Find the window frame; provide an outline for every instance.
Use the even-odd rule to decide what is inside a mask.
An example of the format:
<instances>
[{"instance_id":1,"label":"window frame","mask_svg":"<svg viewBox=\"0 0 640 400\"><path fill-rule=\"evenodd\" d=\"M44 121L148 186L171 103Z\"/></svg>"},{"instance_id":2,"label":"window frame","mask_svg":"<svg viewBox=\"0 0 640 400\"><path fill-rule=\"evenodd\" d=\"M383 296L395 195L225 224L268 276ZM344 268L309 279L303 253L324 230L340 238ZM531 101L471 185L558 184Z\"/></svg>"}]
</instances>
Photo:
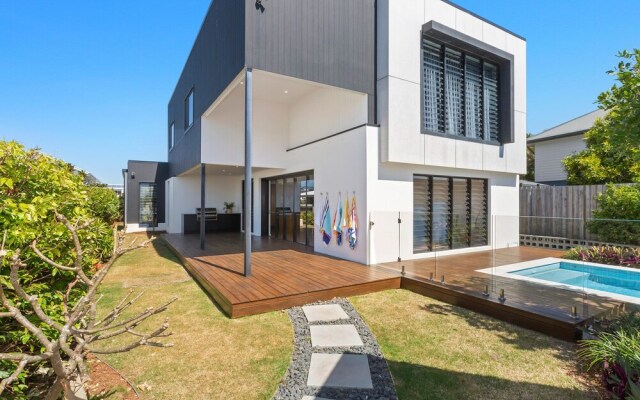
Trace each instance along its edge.
<instances>
[{"instance_id":1,"label":"window frame","mask_svg":"<svg viewBox=\"0 0 640 400\"><path fill-rule=\"evenodd\" d=\"M420 120L421 133L453 139L490 145L501 146L515 141L514 106L514 92L513 83L514 77L513 64L514 56L511 54L434 21L430 21L422 26L420 45ZM424 90L425 86L424 71L424 39L435 43L441 46L441 53L444 58L445 47L462 53L463 57L467 55L481 60L482 69L485 63L491 63L498 67L498 140L488 140L447 133L432 130L425 128L425 101ZM443 83L442 93L443 113L446 113L445 92L447 83ZM446 81L444 61L443 57L442 73L444 82ZM466 119L463 123L464 131L467 132ZM466 102L463 107L466 116ZM484 68L482 74L484 80Z\"/></svg>"},{"instance_id":2,"label":"window frame","mask_svg":"<svg viewBox=\"0 0 640 400\"><path fill-rule=\"evenodd\" d=\"M170 151L174 148L176 143L175 130L175 121L172 121L169 125L169 149Z\"/></svg>"},{"instance_id":3,"label":"window frame","mask_svg":"<svg viewBox=\"0 0 640 400\"><path fill-rule=\"evenodd\" d=\"M415 242L413 244L413 254L423 254L441 251L449 251L478 248L490 245L490 233L491 229L489 215L490 217L489 179L485 178L458 176L419 174L412 174L413 189L415 192L415 184L416 180L422 180L426 182L427 186L427 199L428 203L425 207L428 211L425 217L426 224L428 231L426 237L430 240L426 243L420 244L420 250ZM437 243L434 239L435 234L434 227L434 193L433 184L435 179L447 180L448 184L448 196L449 202L446 207L448 211L446 215L447 220L447 240L446 247L442 247L442 243ZM453 220L454 216L455 201L453 195L454 190L453 183L456 180L464 180L466 184L466 212L468 235L467 241L468 246L454 247L453 231L455 225ZM472 218L474 214L472 195L472 181L484 181L484 186L483 197L484 201L485 241L481 244L474 244L473 227ZM414 235L412 240L415 240L415 226L416 222L415 217L416 198L414 192L413 199L414 215L412 220Z\"/></svg>"},{"instance_id":4,"label":"window frame","mask_svg":"<svg viewBox=\"0 0 640 400\"><path fill-rule=\"evenodd\" d=\"M185 98L184 103L184 125L185 133L192 127L195 120L195 115L194 108L195 102L194 87L192 87Z\"/></svg>"}]
</instances>

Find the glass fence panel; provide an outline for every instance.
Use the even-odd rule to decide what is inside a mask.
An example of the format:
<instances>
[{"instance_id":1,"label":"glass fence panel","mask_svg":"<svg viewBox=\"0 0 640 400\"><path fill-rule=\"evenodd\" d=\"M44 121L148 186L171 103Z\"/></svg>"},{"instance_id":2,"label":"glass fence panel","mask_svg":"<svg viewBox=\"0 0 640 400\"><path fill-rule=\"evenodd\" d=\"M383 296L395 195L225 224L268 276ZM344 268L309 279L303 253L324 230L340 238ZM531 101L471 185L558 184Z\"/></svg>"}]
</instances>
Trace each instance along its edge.
<instances>
[{"instance_id":1,"label":"glass fence panel","mask_svg":"<svg viewBox=\"0 0 640 400\"><path fill-rule=\"evenodd\" d=\"M414 207L413 212L397 211L371 212L369 216L370 258L372 264L402 273L409 278L448 288L560 320L584 320L611 311L623 303L640 304L640 221L495 215L487 216L481 196L471 202L469 195L473 190L473 182L465 187L452 180L429 183L433 185L453 185L446 190L461 199L467 192L467 203L451 201L435 201L441 197L436 187L430 188L429 197L423 207Z\"/></svg>"}]
</instances>

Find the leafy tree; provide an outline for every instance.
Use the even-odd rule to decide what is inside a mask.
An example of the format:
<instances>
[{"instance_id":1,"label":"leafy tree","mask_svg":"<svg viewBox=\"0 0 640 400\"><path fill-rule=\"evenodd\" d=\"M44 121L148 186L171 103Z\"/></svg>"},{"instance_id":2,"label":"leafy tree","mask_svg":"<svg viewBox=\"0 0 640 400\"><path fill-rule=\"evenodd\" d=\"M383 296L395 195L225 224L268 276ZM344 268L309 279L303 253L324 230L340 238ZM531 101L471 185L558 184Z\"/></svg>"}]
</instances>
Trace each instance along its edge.
<instances>
[{"instance_id":1,"label":"leafy tree","mask_svg":"<svg viewBox=\"0 0 640 400\"><path fill-rule=\"evenodd\" d=\"M606 72L616 77L618 83L598 96L599 108L609 111L606 116L595 122L594 126L585 134L586 149L564 159L563 163L567 171L569 184L592 184L640 182L640 49L636 49L632 52L622 51L618 55L621 59L615 71Z\"/></svg>"},{"instance_id":2,"label":"leafy tree","mask_svg":"<svg viewBox=\"0 0 640 400\"><path fill-rule=\"evenodd\" d=\"M109 224L112 224L119 220L120 214L120 200L117 194L111 189L105 186L91 186L87 188L88 198L88 205L94 215Z\"/></svg>"},{"instance_id":3,"label":"leafy tree","mask_svg":"<svg viewBox=\"0 0 640 400\"><path fill-rule=\"evenodd\" d=\"M597 235L601 241L620 244L625 244L640 245L640 183L635 185L625 186L608 185L606 191L602 193L598 196L598 204L597 209L592 212L595 219L588 223L589 230Z\"/></svg>"},{"instance_id":4,"label":"leafy tree","mask_svg":"<svg viewBox=\"0 0 640 400\"><path fill-rule=\"evenodd\" d=\"M27 293L36 296L45 313L58 323L63 321L63 296L68 286L75 278L73 273L52 268L35 254L30 247L33 241L37 240L44 255L57 263L68 265L74 261L73 242L65 228L55 218L56 211L73 221L96 218L90 204L87 188L83 182L84 176L76 171L70 164L42 153L36 149L27 150L19 143L12 141L0 141L0 235L6 231L6 248L20 250L22 262L31 266L27 269L21 268L18 272L18 278ZM89 226L78 233L84 249L82 267L87 275L91 275L93 265L102 262L111 255L113 243L112 230L104 221L97 219ZM42 348L39 342L29 331L12 319L0 317L0 352L17 352L32 351ZM59 333L40 321L31 309L30 304L13 291L7 290L6 296L27 318L42 329L47 337L54 340ZM19 398L27 395L28 388L24 383L27 376L38 369L38 365L30 365L18 378L18 383L12 386L11 396ZM0 284L10 288L10 262L6 258L0 264ZM0 376L8 376L15 368L14 362L0 361ZM70 301L76 301L85 291L79 286L70 291Z\"/></svg>"},{"instance_id":5,"label":"leafy tree","mask_svg":"<svg viewBox=\"0 0 640 400\"><path fill-rule=\"evenodd\" d=\"M526 174L520 176L521 179L533 182L535 179L535 146L527 146L526 161ZM527 133L527 138L529 138L533 135L531 133Z\"/></svg>"}]
</instances>

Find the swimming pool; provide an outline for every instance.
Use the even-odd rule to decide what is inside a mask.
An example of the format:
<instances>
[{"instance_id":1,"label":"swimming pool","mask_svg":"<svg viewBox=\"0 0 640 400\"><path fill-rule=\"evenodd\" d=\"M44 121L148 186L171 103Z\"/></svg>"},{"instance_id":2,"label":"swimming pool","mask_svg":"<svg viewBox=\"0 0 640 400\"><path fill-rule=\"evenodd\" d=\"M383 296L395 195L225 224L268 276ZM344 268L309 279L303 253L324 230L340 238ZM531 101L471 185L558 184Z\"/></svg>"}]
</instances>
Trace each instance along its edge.
<instances>
[{"instance_id":1,"label":"swimming pool","mask_svg":"<svg viewBox=\"0 0 640 400\"><path fill-rule=\"evenodd\" d=\"M547 258L537 260L481 270L482 272L515 279L524 280L574 290L605 296L624 301L640 304L640 270L636 269L599 264L565 260L556 258Z\"/></svg>"}]
</instances>

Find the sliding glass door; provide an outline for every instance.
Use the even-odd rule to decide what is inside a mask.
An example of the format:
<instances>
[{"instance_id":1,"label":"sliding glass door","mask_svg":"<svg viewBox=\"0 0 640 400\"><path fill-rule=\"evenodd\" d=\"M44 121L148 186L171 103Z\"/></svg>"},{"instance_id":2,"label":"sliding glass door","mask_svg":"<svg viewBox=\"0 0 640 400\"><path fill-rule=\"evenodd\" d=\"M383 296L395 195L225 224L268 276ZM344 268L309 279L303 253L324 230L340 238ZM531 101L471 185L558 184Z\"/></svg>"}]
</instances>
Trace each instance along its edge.
<instances>
[{"instance_id":1,"label":"sliding glass door","mask_svg":"<svg viewBox=\"0 0 640 400\"><path fill-rule=\"evenodd\" d=\"M313 173L302 173L288 176L269 179L269 218L270 236L281 239L306 245L313 245L313 222L314 218L313 209L314 204L313 187Z\"/></svg>"}]
</instances>

